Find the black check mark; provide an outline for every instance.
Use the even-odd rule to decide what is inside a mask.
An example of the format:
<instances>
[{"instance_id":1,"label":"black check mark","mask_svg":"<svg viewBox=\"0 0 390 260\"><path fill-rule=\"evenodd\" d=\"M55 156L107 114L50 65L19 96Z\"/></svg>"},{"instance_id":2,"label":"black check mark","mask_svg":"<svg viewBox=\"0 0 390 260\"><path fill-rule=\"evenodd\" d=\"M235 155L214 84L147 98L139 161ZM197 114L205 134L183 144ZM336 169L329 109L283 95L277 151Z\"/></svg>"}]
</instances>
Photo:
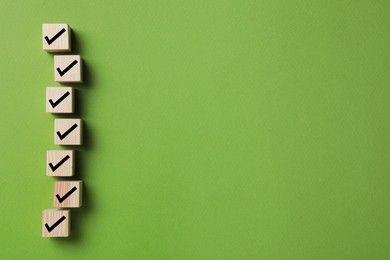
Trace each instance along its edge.
<instances>
[{"instance_id":1,"label":"black check mark","mask_svg":"<svg viewBox=\"0 0 390 260\"><path fill-rule=\"evenodd\" d=\"M65 200L73 193L77 190L77 188L75 185L71 190L66 193L63 197L60 197L59 194L56 194L56 196L57 200L61 203Z\"/></svg>"},{"instance_id":2,"label":"black check mark","mask_svg":"<svg viewBox=\"0 0 390 260\"><path fill-rule=\"evenodd\" d=\"M60 139L61 140L62 140L67 136L75 129L76 129L78 125L75 123L74 125L70 127L67 131L62 134L58 131L57 130L57 134Z\"/></svg>"},{"instance_id":3,"label":"black check mark","mask_svg":"<svg viewBox=\"0 0 390 260\"><path fill-rule=\"evenodd\" d=\"M45 226L49 233L53 230L62 222L67 218L64 216L63 216L58 220L51 226L49 226L46 222Z\"/></svg>"},{"instance_id":4,"label":"black check mark","mask_svg":"<svg viewBox=\"0 0 390 260\"><path fill-rule=\"evenodd\" d=\"M50 45L63 34L66 30L64 27L63 29L62 29L55 35L50 39L49 40L48 36L45 36L45 40L47 41L48 45Z\"/></svg>"},{"instance_id":5,"label":"black check mark","mask_svg":"<svg viewBox=\"0 0 390 260\"><path fill-rule=\"evenodd\" d=\"M49 102L54 109L59 103L60 103L68 96L70 95L70 92L67 91L65 94L60 97L57 101L53 102L53 100L51 99L49 99Z\"/></svg>"},{"instance_id":6,"label":"black check mark","mask_svg":"<svg viewBox=\"0 0 390 260\"><path fill-rule=\"evenodd\" d=\"M52 163L49 163L49 167L51 168L54 173L56 170L57 169L71 157L68 155L66 155L63 159L54 166L53 165Z\"/></svg>"},{"instance_id":7,"label":"black check mark","mask_svg":"<svg viewBox=\"0 0 390 260\"><path fill-rule=\"evenodd\" d=\"M75 59L72 63L63 70L62 70L59 68L56 69L59 74L61 77L67 73L70 69L78 63L77 59L76 61Z\"/></svg>"}]
</instances>

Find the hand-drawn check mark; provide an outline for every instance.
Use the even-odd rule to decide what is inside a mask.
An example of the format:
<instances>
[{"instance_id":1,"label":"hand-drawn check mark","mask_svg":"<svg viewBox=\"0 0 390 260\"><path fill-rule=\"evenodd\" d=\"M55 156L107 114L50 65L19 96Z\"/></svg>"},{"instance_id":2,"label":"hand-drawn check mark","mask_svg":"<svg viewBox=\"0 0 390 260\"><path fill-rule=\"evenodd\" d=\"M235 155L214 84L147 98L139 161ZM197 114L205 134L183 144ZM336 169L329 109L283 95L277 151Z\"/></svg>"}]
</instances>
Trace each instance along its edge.
<instances>
[{"instance_id":1,"label":"hand-drawn check mark","mask_svg":"<svg viewBox=\"0 0 390 260\"><path fill-rule=\"evenodd\" d=\"M63 159L54 166L53 165L52 163L49 163L49 166L54 173L56 170L57 169L71 157L68 155L66 155Z\"/></svg>"},{"instance_id":2,"label":"hand-drawn check mark","mask_svg":"<svg viewBox=\"0 0 390 260\"><path fill-rule=\"evenodd\" d=\"M64 27L63 29L62 29L55 35L50 39L49 40L48 36L45 36L45 40L47 41L48 45L50 45L63 34L66 30Z\"/></svg>"},{"instance_id":3,"label":"hand-drawn check mark","mask_svg":"<svg viewBox=\"0 0 390 260\"><path fill-rule=\"evenodd\" d=\"M63 216L58 220L51 226L49 226L46 222L45 226L49 233L57 227L60 223L66 219L66 218L67 217Z\"/></svg>"},{"instance_id":4,"label":"hand-drawn check mark","mask_svg":"<svg viewBox=\"0 0 390 260\"><path fill-rule=\"evenodd\" d=\"M51 99L49 99L49 102L53 108L54 108L63 101L66 97L70 95L70 92L67 91L65 94L60 97L57 101L53 102L53 100Z\"/></svg>"},{"instance_id":5,"label":"hand-drawn check mark","mask_svg":"<svg viewBox=\"0 0 390 260\"><path fill-rule=\"evenodd\" d=\"M65 200L73 193L77 190L77 188L75 185L73 188L62 197L61 198L59 194L56 194L56 197L61 204L64 200Z\"/></svg>"},{"instance_id":6,"label":"hand-drawn check mark","mask_svg":"<svg viewBox=\"0 0 390 260\"><path fill-rule=\"evenodd\" d=\"M76 128L77 128L78 125L75 123L74 125L70 127L67 131L62 134L58 131L57 130L57 134L60 139L61 140L62 140L67 136Z\"/></svg>"},{"instance_id":7,"label":"hand-drawn check mark","mask_svg":"<svg viewBox=\"0 0 390 260\"><path fill-rule=\"evenodd\" d=\"M63 70L62 70L59 68L57 68L57 71L61 77L67 73L70 69L78 63L77 59L76 61L75 59L72 63Z\"/></svg>"}]
</instances>

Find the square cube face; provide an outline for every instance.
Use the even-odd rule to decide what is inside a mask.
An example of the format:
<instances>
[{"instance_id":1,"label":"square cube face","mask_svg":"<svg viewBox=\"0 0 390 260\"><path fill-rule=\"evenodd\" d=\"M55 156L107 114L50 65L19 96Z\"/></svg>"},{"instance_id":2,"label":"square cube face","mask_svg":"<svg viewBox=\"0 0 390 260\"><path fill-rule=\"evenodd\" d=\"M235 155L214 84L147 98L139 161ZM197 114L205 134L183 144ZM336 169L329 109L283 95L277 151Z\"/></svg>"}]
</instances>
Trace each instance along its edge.
<instances>
[{"instance_id":1,"label":"square cube face","mask_svg":"<svg viewBox=\"0 0 390 260\"><path fill-rule=\"evenodd\" d=\"M47 209L43 211L42 218L42 236L45 237L68 237L70 234L70 210L48 209Z\"/></svg>"},{"instance_id":2,"label":"square cube face","mask_svg":"<svg viewBox=\"0 0 390 260\"><path fill-rule=\"evenodd\" d=\"M71 51L71 43L70 39L71 39L70 27L66 24L43 24L42 26L42 30L43 50L44 50L48 52L64 52Z\"/></svg>"},{"instance_id":3,"label":"square cube face","mask_svg":"<svg viewBox=\"0 0 390 260\"><path fill-rule=\"evenodd\" d=\"M81 59L79 55L57 55L55 56L54 57L54 69L55 81L60 82L65 82L63 83L70 82L82 82Z\"/></svg>"},{"instance_id":4,"label":"square cube face","mask_svg":"<svg viewBox=\"0 0 390 260\"><path fill-rule=\"evenodd\" d=\"M82 123L81 119L55 119L54 124L54 131L55 129L54 138L54 143L60 145L81 145L82 143Z\"/></svg>"},{"instance_id":5,"label":"square cube face","mask_svg":"<svg viewBox=\"0 0 390 260\"><path fill-rule=\"evenodd\" d=\"M47 87L46 90L46 112L51 113L73 113L74 108L73 103L73 98L74 94L73 88L69 87Z\"/></svg>"},{"instance_id":6,"label":"square cube face","mask_svg":"<svg viewBox=\"0 0 390 260\"><path fill-rule=\"evenodd\" d=\"M54 184L54 207L65 208L77 208L82 206L82 181L55 181Z\"/></svg>"},{"instance_id":7,"label":"square cube face","mask_svg":"<svg viewBox=\"0 0 390 260\"><path fill-rule=\"evenodd\" d=\"M72 150L48 150L47 153L46 176L50 176L69 177L74 175L74 151Z\"/></svg>"}]
</instances>

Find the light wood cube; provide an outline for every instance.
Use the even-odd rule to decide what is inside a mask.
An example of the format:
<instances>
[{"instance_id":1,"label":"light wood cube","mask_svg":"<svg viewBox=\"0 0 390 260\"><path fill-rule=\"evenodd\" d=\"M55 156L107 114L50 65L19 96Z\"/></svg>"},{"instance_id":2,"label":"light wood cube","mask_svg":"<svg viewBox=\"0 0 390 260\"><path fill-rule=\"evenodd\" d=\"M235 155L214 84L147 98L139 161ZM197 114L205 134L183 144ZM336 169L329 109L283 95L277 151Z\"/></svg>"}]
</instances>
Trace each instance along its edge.
<instances>
[{"instance_id":1,"label":"light wood cube","mask_svg":"<svg viewBox=\"0 0 390 260\"><path fill-rule=\"evenodd\" d=\"M54 143L60 145L81 145L82 143L82 123L81 119L55 119L54 124L55 133L54 134Z\"/></svg>"},{"instance_id":2,"label":"light wood cube","mask_svg":"<svg viewBox=\"0 0 390 260\"><path fill-rule=\"evenodd\" d=\"M46 90L46 112L51 113L73 113L74 108L73 103L74 92L72 87L47 87Z\"/></svg>"},{"instance_id":3,"label":"light wood cube","mask_svg":"<svg viewBox=\"0 0 390 260\"><path fill-rule=\"evenodd\" d=\"M46 176L50 176L69 177L74 175L74 151L72 150L50 150L48 152L47 150L47 155Z\"/></svg>"},{"instance_id":4,"label":"light wood cube","mask_svg":"<svg viewBox=\"0 0 390 260\"><path fill-rule=\"evenodd\" d=\"M48 52L66 52L71 51L71 36L70 27L66 24L43 24L42 27L43 50L47 51Z\"/></svg>"},{"instance_id":5,"label":"light wood cube","mask_svg":"<svg viewBox=\"0 0 390 260\"><path fill-rule=\"evenodd\" d=\"M81 58L80 55L58 55L54 56L54 69L55 81L60 82L82 82Z\"/></svg>"},{"instance_id":6,"label":"light wood cube","mask_svg":"<svg viewBox=\"0 0 390 260\"><path fill-rule=\"evenodd\" d=\"M54 184L54 207L67 208L77 208L82 206L82 181L55 181Z\"/></svg>"},{"instance_id":7,"label":"light wood cube","mask_svg":"<svg viewBox=\"0 0 390 260\"><path fill-rule=\"evenodd\" d=\"M47 209L43 211L42 216L42 236L45 237L68 237L70 234L70 210L51 209Z\"/></svg>"}]
</instances>

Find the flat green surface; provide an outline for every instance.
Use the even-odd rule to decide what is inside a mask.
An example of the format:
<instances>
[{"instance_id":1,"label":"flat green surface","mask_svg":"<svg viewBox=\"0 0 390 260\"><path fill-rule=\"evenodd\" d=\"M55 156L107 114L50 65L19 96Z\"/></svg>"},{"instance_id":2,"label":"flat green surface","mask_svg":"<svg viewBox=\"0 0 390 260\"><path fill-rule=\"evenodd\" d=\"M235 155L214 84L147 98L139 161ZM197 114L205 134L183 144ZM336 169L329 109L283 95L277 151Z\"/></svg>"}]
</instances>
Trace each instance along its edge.
<instances>
[{"instance_id":1,"label":"flat green surface","mask_svg":"<svg viewBox=\"0 0 390 260\"><path fill-rule=\"evenodd\" d=\"M192 1L101 1L2 1L0 5L0 85L0 185L0 259L301 259L390 259L390 225L390 1L325 0L311 1L208 0ZM41 237L41 211L52 206L53 178L45 176L46 150L59 148L53 142L53 115L45 113L45 86L54 86L53 56L42 50L41 24L54 22L70 24L74 32L74 53L81 55L85 63L86 82L77 86L77 116L85 120L85 144L77 154L77 178L85 181L84 207L72 211L72 237L67 239L45 239Z\"/></svg>"}]
</instances>

